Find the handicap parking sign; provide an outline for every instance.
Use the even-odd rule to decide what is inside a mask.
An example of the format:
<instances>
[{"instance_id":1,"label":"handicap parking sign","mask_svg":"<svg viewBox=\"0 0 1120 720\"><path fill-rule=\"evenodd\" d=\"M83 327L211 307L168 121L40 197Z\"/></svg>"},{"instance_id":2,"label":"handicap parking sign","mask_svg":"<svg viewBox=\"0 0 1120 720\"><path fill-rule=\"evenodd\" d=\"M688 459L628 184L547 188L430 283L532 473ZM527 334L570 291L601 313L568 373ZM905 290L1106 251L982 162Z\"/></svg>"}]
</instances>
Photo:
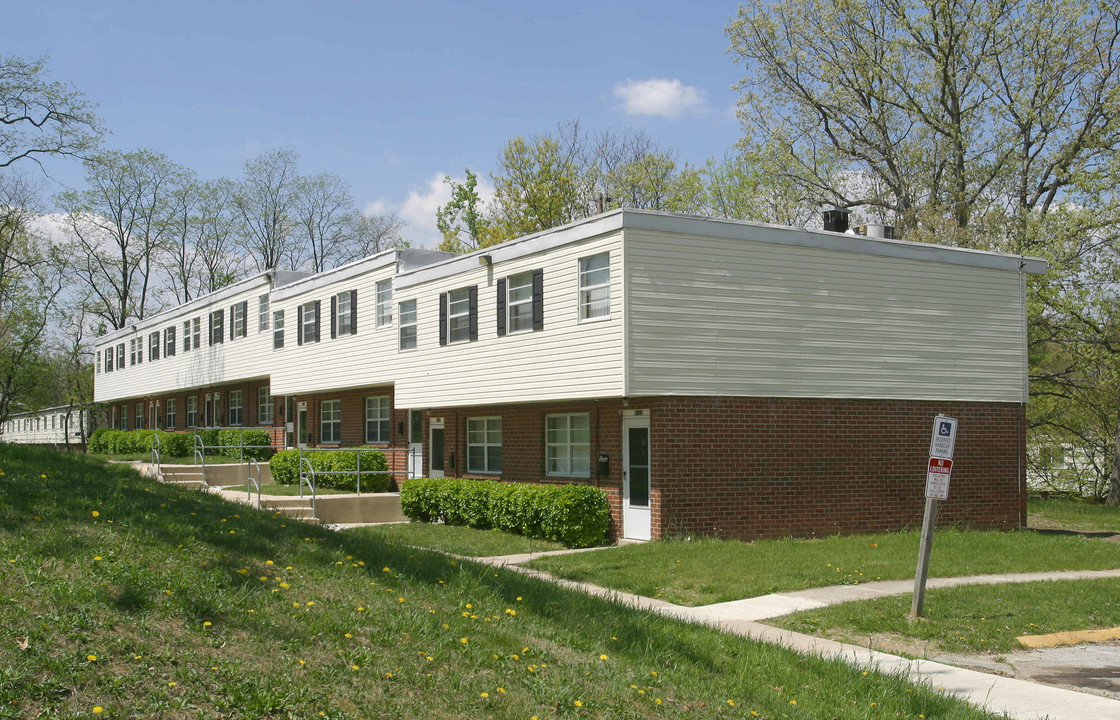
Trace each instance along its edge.
<instances>
[{"instance_id":1,"label":"handicap parking sign","mask_svg":"<svg viewBox=\"0 0 1120 720\"><path fill-rule=\"evenodd\" d=\"M957 419L945 416L937 416L934 423L932 440L929 454L931 458L952 459L955 443L955 438L957 427Z\"/></svg>"}]
</instances>

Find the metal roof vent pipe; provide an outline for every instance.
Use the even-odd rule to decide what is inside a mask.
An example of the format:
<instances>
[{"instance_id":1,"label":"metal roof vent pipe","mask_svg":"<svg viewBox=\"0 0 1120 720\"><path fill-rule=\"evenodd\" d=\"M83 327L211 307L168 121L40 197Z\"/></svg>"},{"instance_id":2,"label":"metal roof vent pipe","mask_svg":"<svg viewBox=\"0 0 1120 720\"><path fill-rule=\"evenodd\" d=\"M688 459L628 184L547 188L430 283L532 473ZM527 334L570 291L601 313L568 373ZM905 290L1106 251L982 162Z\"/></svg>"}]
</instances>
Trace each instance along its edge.
<instances>
[{"instance_id":1,"label":"metal roof vent pipe","mask_svg":"<svg viewBox=\"0 0 1120 720\"><path fill-rule=\"evenodd\" d=\"M898 239L896 235L894 226L886 224L867 224L859 226L856 230L857 234L869 237L887 239Z\"/></svg>"},{"instance_id":2,"label":"metal roof vent pipe","mask_svg":"<svg viewBox=\"0 0 1120 720\"><path fill-rule=\"evenodd\" d=\"M849 219L851 214L851 210L843 208L833 207L823 211L823 222L825 231L844 233L849 230Z\"/></svg>"}]
</instances>

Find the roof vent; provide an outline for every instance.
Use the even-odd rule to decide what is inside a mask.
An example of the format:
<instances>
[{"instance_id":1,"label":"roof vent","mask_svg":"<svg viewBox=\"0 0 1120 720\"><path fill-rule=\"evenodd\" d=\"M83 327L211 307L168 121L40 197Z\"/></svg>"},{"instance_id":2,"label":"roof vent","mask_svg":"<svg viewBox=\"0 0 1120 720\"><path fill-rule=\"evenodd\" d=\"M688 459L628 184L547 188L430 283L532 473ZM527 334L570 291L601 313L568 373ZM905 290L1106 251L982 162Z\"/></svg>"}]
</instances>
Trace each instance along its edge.
<instances>
[{"instance_id":1,"label":"roof vent","mask_svg":"<svg viewBox=\"0 0 1120 720\"><path fill-rule=\"evenodd\" d=\"M849 229L849 218L852 210L833 207L823 211L823 215L824 231L843 233Z\"/></svg>"},{"instance_id":2,"label":"roof vent","mask_svg":"<svg viewBox=\"0 0 1120 720\"><path fill-rule=\"evenodd\" d=\"M887 239L897 239L894 226L885 224L867 224L856 227L856 234L868 237Z\"/></svg>"}]
</instances>

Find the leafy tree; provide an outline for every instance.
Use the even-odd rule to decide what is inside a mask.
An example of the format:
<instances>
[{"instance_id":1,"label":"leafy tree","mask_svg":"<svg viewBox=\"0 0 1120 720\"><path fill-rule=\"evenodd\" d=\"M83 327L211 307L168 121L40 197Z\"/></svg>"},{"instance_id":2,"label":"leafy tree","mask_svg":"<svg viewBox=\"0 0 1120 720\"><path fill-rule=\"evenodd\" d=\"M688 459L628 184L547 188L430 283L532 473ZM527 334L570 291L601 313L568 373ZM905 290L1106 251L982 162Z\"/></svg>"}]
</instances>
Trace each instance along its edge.
<instances>
[{"instance_id":1,"label":"leafy tree","mask_svg":"<svg viewBox=\"0 0 1120 720\"><path fill-rule=\"evenodd\" d=\"M305 248L310 258L310 271L318 273L334 266L347 257L353 229L351 219L354 203L349 186L338 176L327 172L313 177L300 177L295 183L294 209L296 245Z\"/></svg>"},{"instance_id":2,"label":"leafy tree","mask_svg":"<svg viewBox=\"0 0 1120 720\"><path fill-rule=\"evenodd\" d=\"M388 249L408 247L408 242L401 237L401 232L407 223L392 212L381 214L367 214L355 211L349 217L351 243L348 254L342 261L346 262L373 255Z\"/></svg>"},{"instance_id":3,"label":"leafy tree","mask_svg":"<svg viewBox=\"0 0 1120 720\"><path fill-rule=\"evenodd\" d=\"M483 204L477 190L477 176L467 168L465 182L459 183L448 176L443 180L452 189L452 198L447 204L437 209L436 218L437 227L443 239L438 249L449 252L467 252L492 244L490 223L484 213Z\"/></svg>"},{"instance_id":4,"label":"leafy tree","mask_svg":"<svg viewBox=\"0 0 1120 720\"><path fill-rule=\"evenodd\" d=\"M238 185L233 201L241 220L241 247L254 261L258 272L280 267L286 258L288 269L294 269L299 265L299 253L293 241L293 231L296 220L297 191L299 178L297 171L298 155L292 151L279 149L263 153L246 161L244 177Z\"/></svg>"},{"instance_id":5,"label":"leafy tree","mask_svg":"<svg viewBox=\"0 0 1120 720\"><path fill-rule=\"evenodd\" d=\"M586 211L586 199L579 194L580 165L571 148L566 148L554 137L544 136L527 140L521 137L514 138L508 142L499 160L499 170L492 175L495 187L491 223L494 236L499 242L559 226L583 216Z\"/></svg>"},{"instance_id":6,"label":"leafy tree","mask_svg":"<svg viewBox=\"0 0 1120 720\"><path fill-rule=\"evenodd\" d=\"M45 57L28 60L12 55L0 56L0 168L6 168L22 160L38 161L47 156L82 156L97 146L104 132L93 106L75 88L50 80Z\"/></svg>"}]
</instances>

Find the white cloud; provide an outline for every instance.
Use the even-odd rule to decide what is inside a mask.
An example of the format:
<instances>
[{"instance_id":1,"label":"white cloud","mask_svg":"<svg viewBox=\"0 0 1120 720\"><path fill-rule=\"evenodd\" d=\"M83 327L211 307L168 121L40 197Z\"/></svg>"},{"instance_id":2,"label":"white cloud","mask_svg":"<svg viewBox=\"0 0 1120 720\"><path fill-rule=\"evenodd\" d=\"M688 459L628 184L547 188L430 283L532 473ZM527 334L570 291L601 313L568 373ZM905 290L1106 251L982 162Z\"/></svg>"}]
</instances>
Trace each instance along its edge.
<instances>
[{"instance_id":1,"label":"white cloud","mask_svg":"<svg viewBox=\"0 0 1120 720\"><path fill-rule=\"evenodd\" d=\"M624 111L631 115L652 115L675 119L686 113L693 114L700 114L706 110L706 102L703 90L697 87L683 84L679 79L653 78L645 80L628 79L615 85L613 92L614 96L622 101Z\"/></svg>"},{"instance_id":2,"label":"white cloud","mask_svg":"<svg viewBox=\"0 0 1120 720\"><path fill-rule=\"evenodd\" d=\"M419 188L412 188L403 202L395 203L383 198L367 203L365 212L370 214L394 211L408 224L402 231L402 236L414 247L436 248L442 240L436 226L435 218L437 209L451 200L451 188L444 180L448 173L436 172ZM478 179L477 191L484 205L493 197L494 189L481 175ZM456 182L465 182L465 176L453 177Z\"/></svg>"}]
</instances>

